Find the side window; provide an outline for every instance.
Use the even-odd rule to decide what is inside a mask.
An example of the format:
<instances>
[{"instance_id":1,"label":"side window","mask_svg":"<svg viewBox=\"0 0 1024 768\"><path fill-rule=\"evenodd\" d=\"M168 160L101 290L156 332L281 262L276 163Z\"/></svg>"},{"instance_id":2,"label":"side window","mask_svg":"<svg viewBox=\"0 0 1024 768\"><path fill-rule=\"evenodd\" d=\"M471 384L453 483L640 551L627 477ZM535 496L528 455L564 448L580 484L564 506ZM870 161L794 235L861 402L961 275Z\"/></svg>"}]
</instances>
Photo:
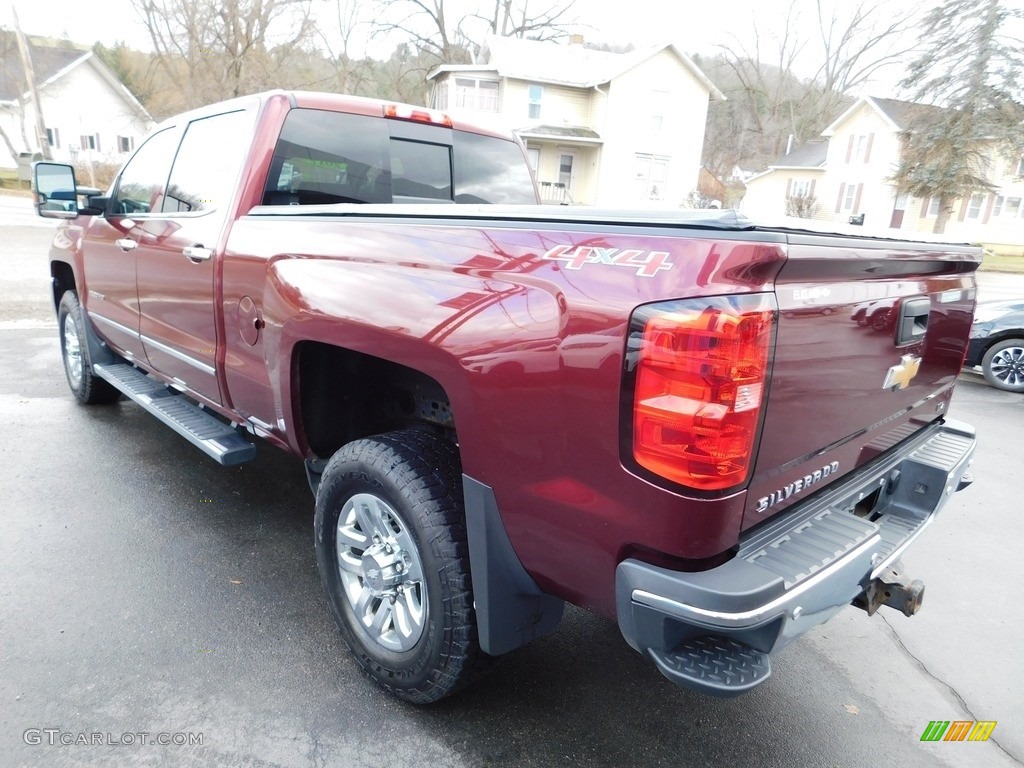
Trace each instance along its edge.
<instances>
[{"instance_id":1,"label":"side window","mask_svg":"<svg viewBox=\"0 0 1024 768\"><path fill-rule=\"evenodd\" d=\"M121 172L111 209L114 215L125 214L129 215L160 210L163 192L177 143L177 133L172 127L150 136Z\"/></svg>"},{"instance_id":2,"label":"side window","mask_svg":"<svg viewBox=\"0 0 1024 768\"><path fill-rule=\"evenodd\" d=\"M461 131L454 131L454 156L455 202L460 203L524 204L537 204L536 194L530 174L528 162L519 145L512 141Z\"/></svg>"},{"instance_id":3,"label":"side window","mask_svg":"<svg viewBox=\"0 0 1024 768\"><path fill-rule=\"evenodd\" d=\"M264 205L351 203L391 203L391 188L388 135L385 120L375 117L306 109L293 109L287 116L272 159L263 201Z\"/></svg>"},{"instance_id":4,"label":"side window","mask_svg":"<svg viewBox=\"0 0 1024 768\"><path fill-rule=\"evenodd\" d=\"M249 145L248 137L255 115L253 111L240 110L191 121L188 126L174 161L162 207L163 212L175 213L204 212L224 207L233 191Z\"/></svg>"}]
</instances>

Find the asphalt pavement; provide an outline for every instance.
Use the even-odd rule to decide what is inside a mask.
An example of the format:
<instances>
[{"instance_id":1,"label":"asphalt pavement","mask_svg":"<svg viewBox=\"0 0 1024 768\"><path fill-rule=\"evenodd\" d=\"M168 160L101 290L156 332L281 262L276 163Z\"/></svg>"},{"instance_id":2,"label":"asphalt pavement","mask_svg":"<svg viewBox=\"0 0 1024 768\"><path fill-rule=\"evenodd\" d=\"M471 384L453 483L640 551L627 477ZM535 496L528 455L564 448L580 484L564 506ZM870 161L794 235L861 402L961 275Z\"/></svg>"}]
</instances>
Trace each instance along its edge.
<instances>
[{"instance_id":1,"label":"asphalt pavement","mask_svg":"<svg viewBox=\"0 0 1024 768\"><path fill-rule=\"evenodd\" d=\"M992 390L970 372L961 377L950 416L975 424L980 436L974 486L953 498L942 515L904 557L909 573L927 584L924 609L911 620L887 609L872 617L851 608L774 657L770 682L737 700L717 700L678 690L625 644L613 623L572 608L556 632L510 655L476 687L430 708L411 707L385 695L363 677L332 624L317 576L312 540L312 501L300 462L264 444L254 463L224 470L130 403L90 408L77 407L66 389L48 294L47 226L21 224L0 200L0 424L0 515L0 766L449 766L964 766L1020 768L1024 759L1024 663L1019 652L1024 616L1018 589L1024 569L1015 546L1024 539L1022 508L1024 397ZM988 743L922 743L919 738L931 720L998 720ZM1024 296L1024 278L982 275L982 299L1010 290Z\"/></svg>"}]
</instances>

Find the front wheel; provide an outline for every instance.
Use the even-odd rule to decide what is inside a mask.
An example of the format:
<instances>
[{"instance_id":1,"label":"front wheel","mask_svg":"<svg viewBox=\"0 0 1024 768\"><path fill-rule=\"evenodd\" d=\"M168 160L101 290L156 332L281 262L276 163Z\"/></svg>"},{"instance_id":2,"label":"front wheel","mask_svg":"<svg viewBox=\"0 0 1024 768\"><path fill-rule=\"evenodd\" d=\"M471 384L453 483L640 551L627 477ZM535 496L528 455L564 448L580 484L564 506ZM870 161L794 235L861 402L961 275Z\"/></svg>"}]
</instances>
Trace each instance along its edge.
<instances>
[{"instance_id":1,"label":"front wheel","mask_svg":"<svg viewBox=\"0 0 1024 768\"><path fill-rule=\"evenodd\" d=\"M78 402L82 404L107 404L116 402L120 397L120 392L105 381L94 375L89 354L84 323L84 314L76 293L72 291L66 291L61 298L58 309L58 326L63 364L70 389Z\"/></svg>"},{"instance_id":2,"label":"front wheel","mask_svg":"<svg viewBox=\"0 0 1024 768\"><path fill-rule=\"evenodd\" d=\"M987 350L982 360L982 371L987 383L996 388L1013 392L1024 392L1024 339L1009 339L997 343Z\"/></svg>"},{"instance_id":3,"label":"front wheel","mask_svg":"<svg viewBox=\"0 0 1024 768\"><path fill-rule=\"evenodd\" d=\"M426 430L408 429L355 441L338 450L326 467L316 496L315 543L321 579L341 635L365 672L385 689L412 703L429 703L451 694L471 681L486 666L489 658L478 646L461 487L461 471L456 446Z\"/></svg>"}]
</instances>

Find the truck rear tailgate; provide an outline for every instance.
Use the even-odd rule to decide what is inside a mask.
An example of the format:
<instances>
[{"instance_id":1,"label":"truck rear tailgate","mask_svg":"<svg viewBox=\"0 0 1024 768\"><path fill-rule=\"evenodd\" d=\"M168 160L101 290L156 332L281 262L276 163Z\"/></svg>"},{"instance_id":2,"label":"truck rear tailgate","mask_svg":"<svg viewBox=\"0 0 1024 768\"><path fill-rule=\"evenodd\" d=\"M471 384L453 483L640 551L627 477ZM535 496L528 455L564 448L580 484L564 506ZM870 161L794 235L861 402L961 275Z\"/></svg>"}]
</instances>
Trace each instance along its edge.
<instances>
[{"instance_id":1,"label":"truck rear tailgate","mask_svg":"<svg viewBox=\"0 0 1024 768\"><path fill-rule=\"evenodd\" d=\"M791 234L787 262L775 281L779 314L769 395L742 527L751 527L807 497L944 416L966 351L975 300L974 272L980 261L980 251L967 247Z\"/></svg>"}]
</instances>

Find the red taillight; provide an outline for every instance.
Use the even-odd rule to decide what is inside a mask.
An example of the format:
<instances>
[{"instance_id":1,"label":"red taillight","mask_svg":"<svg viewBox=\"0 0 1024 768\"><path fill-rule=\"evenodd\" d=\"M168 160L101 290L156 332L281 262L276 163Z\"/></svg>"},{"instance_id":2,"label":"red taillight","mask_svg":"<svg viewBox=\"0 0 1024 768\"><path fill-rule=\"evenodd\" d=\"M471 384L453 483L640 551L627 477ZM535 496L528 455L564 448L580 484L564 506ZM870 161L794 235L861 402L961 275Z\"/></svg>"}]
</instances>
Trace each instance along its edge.
<instances>
[{"instance_id":1,"label":"red taillight","mask_svg":"<svg viewBox=\"0 0 1024 768\"><path fill-rule=\"evenodd\" d=\"M738 486L746 480L753 460L753 452L767 381L774 311L770 297L761 295L679 302L645 308L636 359L633 405L633 458L638 465L673 482L701 491L716 491Z\"/></svg>"},{"instance_id":2,"label":"red taillight","mask_svg":"<svg viewBox=\"0 0 1024 768\"><path fill-rule=\"evenodd\" d=\"M383 106L383 113L386 118L400 119L428 123L445 127L452 128L453 124L451 119L443 113L433 110L414 108L404 105L388 104Z\"/></svg>"}]
</instances>

